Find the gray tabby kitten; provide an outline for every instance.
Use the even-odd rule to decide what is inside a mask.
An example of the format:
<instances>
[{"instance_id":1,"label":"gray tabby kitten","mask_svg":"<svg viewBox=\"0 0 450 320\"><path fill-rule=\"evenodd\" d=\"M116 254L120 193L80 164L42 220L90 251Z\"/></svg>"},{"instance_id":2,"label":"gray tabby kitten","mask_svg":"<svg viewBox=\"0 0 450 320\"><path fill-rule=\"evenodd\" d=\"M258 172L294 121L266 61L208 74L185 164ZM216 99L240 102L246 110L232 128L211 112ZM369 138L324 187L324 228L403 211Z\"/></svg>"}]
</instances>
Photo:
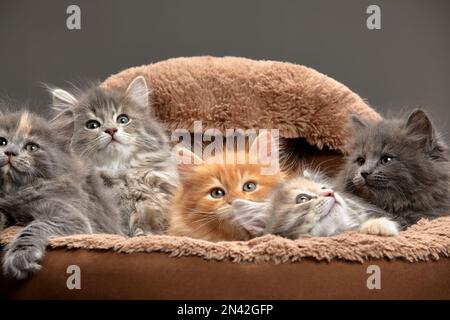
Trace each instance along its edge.
<instances>
[{"instance_id":1,"label":"gray tabby kitten","mask_svg":"<svg viewBox=\"0 0 450 320\"><path fill-rule=\"evenodd\" d=\"M61 113L52 121L66 133L70 149L76 154L93 163L100 171L105 183L111 190L120 195L118 202L122 214L124 227L131 236L164 233L168 226L167 209L178 182L177 170L165 132L160 123L152 116L149 101L149 92L145 79L141 75L132 81L126 92L108 91L99 87L95 87L75 97L62 89L53 90L54 105Z\"/></svg>"},{"instance_id":2,"label":"gray tabby kitten","mask_svg":"<svg viewBox=\"0 0 450 320\"><path fill-rule=\"evenodd\" d=\"M353 139L349 147L349 153L344 167L339 176L339 184L345 187L345 190L354 194L402 219L405 227L415 223L422 217L430 219L450 214L450 165L447 146L439 136L425 112L421 110L415 110L405 119L386 120L373 124L366 123L355 115L352 119L353 131Z\"/></svg>"},{"instance_id":3,"label":"gray tabby kitten","mask_svg":"<svg viewBox=\"0 0 450 320\"><path fill-rule=\"evenodd\" d=\"M262 234L275 234L291 239L296 239L303 236L331 236L352 230L357 230L363 233L386 236L398 235L400 228L399 224L391 219L388 214L373 206L343 193L337 193L330 185L326 178L317 172L311 173L305 171L303 176L289 179L278 188L267 202L257 203L244 200L234 201L233 205L240 213L237 219L241 224L246 226L254 236Z\"/></svg>"},{"instance_id":4,"label":"gray tabby kitten","mask_svg":"<svg viewBox=\"0 0 450 320\"><path fill-rule=\"evenodd\" d=\"M75 234L106 233L121 234L119 213L111 204L112 200L104 191L101 178L75 157L70 156L65 150L65 144L44 119L26 112L3 115L0 119L0 211L9 225L18 225L24 227L7 247L3 260L3 272L19 280L40 269L39 261L43 258L49 238Z\"/></svg>"}]
</instances>

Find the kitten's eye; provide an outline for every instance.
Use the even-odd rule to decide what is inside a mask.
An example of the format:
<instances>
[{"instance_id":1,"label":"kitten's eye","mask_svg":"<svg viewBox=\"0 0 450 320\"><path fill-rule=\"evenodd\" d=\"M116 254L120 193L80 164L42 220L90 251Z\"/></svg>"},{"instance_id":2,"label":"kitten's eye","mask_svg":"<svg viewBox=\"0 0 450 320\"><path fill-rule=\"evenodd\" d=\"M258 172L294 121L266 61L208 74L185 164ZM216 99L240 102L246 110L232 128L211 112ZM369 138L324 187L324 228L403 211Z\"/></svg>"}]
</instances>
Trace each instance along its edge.
<instances>
[{"instance_id":1,"label":"kitten's eye","mask_svg":"<svg viewBox=\"0 0 450 320\"><path fill-rule=\"evenodd\" d=\"M256 184L253 182L246 182L243 186L243 191L246 192L251 192L255 190L256 188Z\"/></svg>"},{"instance_id":2,"label":"kitten's eye","mask_svg":"<svg viewBox=\"0 0 450 320\"><path fill-rule=\"evenodd\" d=\"M89 120L86 124L86 128L87 128L91 130L99 128L101 125L99 121L95 120Z\"/></svg>"},{"instance_id":3,"label":"kitten's eye","mask_svg":"<svg viewBox=\"0 0 450 320\"><path fill-rule=\"evenodd\" d=\"M34 143L27 143L25 146L25 148L27 151L34 152L40 149L39 145L38 145Z\"/></svg>"},{"instance_id":4,"label":"kitten's eye","mask_svg":"<svg viewBox=\"0 0 450 320\"><path fill-rule=\"evenodd\" d=\"M381 156L380 163L384 165L389 163L393 161L395 159L393 158L395 157L386 155L382 157Z\"/></svg>"},{"instance_id":5,"label":"kitten's eye","mask_svg":"<svg viewBox=\"0 0 450 320\"><path fill-rule=\"evenodd\" d=\"M215 188L210 191L210 193L211 197L217 199L221 198L225 196L225 191L223 189L219 188Z\"/></svg>"},{"instance_id":6,"label":"kitten's eye","mask_svg":"<svg viewBox=\"0 0 450 320\"><path fill-rule=\"evenodd\" d=\"M124 124L128 123L130 121L128 116L124 114L118 116L116 121L118 122L116 123Z\"/></svg>"},{"instance_id":7,"label":"kitten's eye","mask_svg":"<svg viewBox=\"0 0 450 320\"><path fill-rule=\"evenodd\" d=\"M358 157L356 160L356 161L358 164L358 165L362 166L365 162L365 158L361 157Z\"/></svg>"},{"instance_id":8,"label":"kitten's eye","mask_svg":"<svg viewBox=\"0 0 450 320\"><path fill-rule=\"evenodd\" d=\"M322 186L321 189L324 190L328 188L326 186Z\"/></svg>"},{"instance_id":9,"label":"kitten's eye","mask_svg":"<svg viewBox=\"0 0 450 320\"><path fill-rule=\"evenodd\" d=\"M305 194L300 194L299 195L298 194L296 198L296 202L297 204L304 203L305 203L311 200L313 198L309 195Z\"/></svg>"},{"instance_id":10,"label":"kitten's eye","mask_svg":"<svg viewBox=\"0 0 450 320\"><path fill-rule=\"evenodd\" d=\"M9 143L8 142L5 138L1 137L0 138L0 146L5 146Z\"/></svg>"}]
</instances>

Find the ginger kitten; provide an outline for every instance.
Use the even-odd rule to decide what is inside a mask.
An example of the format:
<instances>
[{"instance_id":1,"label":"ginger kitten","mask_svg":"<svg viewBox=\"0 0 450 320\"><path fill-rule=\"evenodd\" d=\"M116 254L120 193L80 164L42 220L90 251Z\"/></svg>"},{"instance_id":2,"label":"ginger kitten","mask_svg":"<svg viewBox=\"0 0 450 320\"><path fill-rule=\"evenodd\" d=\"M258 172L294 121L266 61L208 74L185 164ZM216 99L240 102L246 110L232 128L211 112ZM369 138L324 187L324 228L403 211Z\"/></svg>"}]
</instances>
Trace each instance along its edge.
<instances>
[{"instance_id":1,"label":"ginger kitten","mask_svg":"<svg viewBox=\"0 0 450 320\"><path fill-rule=\"evenodd\" d=\"M177 154L182 159L188 159L191 164L180 163L178 166L181 184L176 193L172 209L172 214L169 235L185 236L212 241L248 240L254 236L253 232L255 227L252 223L239 223L239 212L233 209L233 203L238 199L243 199L255 202L263 201L269 198L274 188L278 186L283 180L284 174L279 171L272 174L263 174L263 165L259 163L253 164L249 160L248 151L245 152L245 163L236 162L239 152L234 156L234 163L228 164L215 163L211 159L203 160L191 152L182 148ZM261 134L251 146L250 151L265 138ZM269 153L273 146L273 141L269 138ZM214 160L220 157L225 157L224 154L216 155Z\"/></svg>"}]
</instances>

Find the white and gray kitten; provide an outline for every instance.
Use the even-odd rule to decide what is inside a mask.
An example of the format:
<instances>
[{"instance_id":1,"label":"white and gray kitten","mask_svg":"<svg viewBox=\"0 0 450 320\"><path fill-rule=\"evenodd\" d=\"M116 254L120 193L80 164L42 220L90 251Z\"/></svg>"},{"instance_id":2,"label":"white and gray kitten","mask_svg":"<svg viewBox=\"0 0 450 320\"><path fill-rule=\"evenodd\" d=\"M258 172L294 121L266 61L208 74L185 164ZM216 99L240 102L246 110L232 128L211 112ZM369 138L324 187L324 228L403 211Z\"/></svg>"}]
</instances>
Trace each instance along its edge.
<instances>
[{"instance_id":1,"label":"white and gray kitten","mask_svg":"<svg viewBox=\"0 0 450 320\"><path fill-rule=\"evenodd\" d=\"M347 231L354 230L369 234L388 236L396 235L400 230L400 226L396 221L392 220L388 214L373 206L346 194L336 192L327 179L319 173L305 171L303 176L296 177L288 180L279 187L268 201L259 203L241 200L233 204L241 213L238 218L241 225L245 225L254 236L265 234L276 234L293 240L303 236L333 236Z\"/></svg>"},{"instance_id":2,"label":"white and gray kitten","mask_svg":"<svg viewBox=\"0 0 450 320\"><path fill-rule=\"evenodd\" d=\"M133 80L126 91L107 90L97 86L76 96L66 91L59 89L53 90L53 106L60 111L53 121L67 137L71 151L92 162L100 171L106 185L119 195L119 204L124 221L124 227L131 236L164 233L168 226L167 210L172 194L178 183L178 175L166 134L162 126L152 115L151 105L149 103L149 92L145 79L141 75Z\"/></svg>"}]
</instances>

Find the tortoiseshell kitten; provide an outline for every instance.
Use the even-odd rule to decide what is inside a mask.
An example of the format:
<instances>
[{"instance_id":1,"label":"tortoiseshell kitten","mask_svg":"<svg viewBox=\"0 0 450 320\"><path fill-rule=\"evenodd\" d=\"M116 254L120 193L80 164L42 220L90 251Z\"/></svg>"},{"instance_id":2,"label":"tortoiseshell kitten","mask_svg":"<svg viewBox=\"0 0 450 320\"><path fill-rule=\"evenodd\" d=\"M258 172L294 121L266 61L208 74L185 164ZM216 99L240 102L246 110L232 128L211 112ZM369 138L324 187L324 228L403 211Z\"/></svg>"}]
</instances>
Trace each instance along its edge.
<instances>
[{"instance_id":1,"label":"tortoiseshell kitten","mask_svg":"<svg viewBox=\"0 0 450 320\"><path fill-rule=\"evenodd\" d=\"M110 233L121 234L120 214L112 204L113 200L105 190L102 181L95 171L77 158L67 153L64 141L44 119L26 112L0 115L0 212L3 217L3 222L24 227L5 249L6 253L3 258L3 270L6 275L19 279L24 278L40 269L39 263L44 255L49 238L75 234Z\"/></svg>"},{"instance_id":2,"label":"tortoiseshell kitten","mask_svg":"<svg viewBox=\"0 0 450 320\"><path fill-rule=\"evenodd\" d=\"M405 119L384 120L378 123L367 123L355 115L352 119L353 133L348 155L345 165L338 178L339 183L349 192L354 194L402 219L404 227L414 224L421 218L427 218L431 219L450 214L450 164L447 146L436 131L431 121L425 112L421 110L415 110Z\"/></svg>"},{"instance_id":3,"label":"tortoiseshell kitten","mask_svg":"<svg viewBox=\"0 0 450 320\"><path fill-rule=\"evenodd\" d=\"M53 90L54 107L61 111L53 121L66 134L70 149L76 154L93 163L99 170L107 186L120 195L119 205L129 236L164 233L168 226L167 209L178 180L176 168L166 134L160 123L151 114L151 106L149 102L149 92L145 79L141 75L133 80L125 92L109 91L97 86L76 97L66 91L59 89Z\"/></svg>"}]
</instances>

